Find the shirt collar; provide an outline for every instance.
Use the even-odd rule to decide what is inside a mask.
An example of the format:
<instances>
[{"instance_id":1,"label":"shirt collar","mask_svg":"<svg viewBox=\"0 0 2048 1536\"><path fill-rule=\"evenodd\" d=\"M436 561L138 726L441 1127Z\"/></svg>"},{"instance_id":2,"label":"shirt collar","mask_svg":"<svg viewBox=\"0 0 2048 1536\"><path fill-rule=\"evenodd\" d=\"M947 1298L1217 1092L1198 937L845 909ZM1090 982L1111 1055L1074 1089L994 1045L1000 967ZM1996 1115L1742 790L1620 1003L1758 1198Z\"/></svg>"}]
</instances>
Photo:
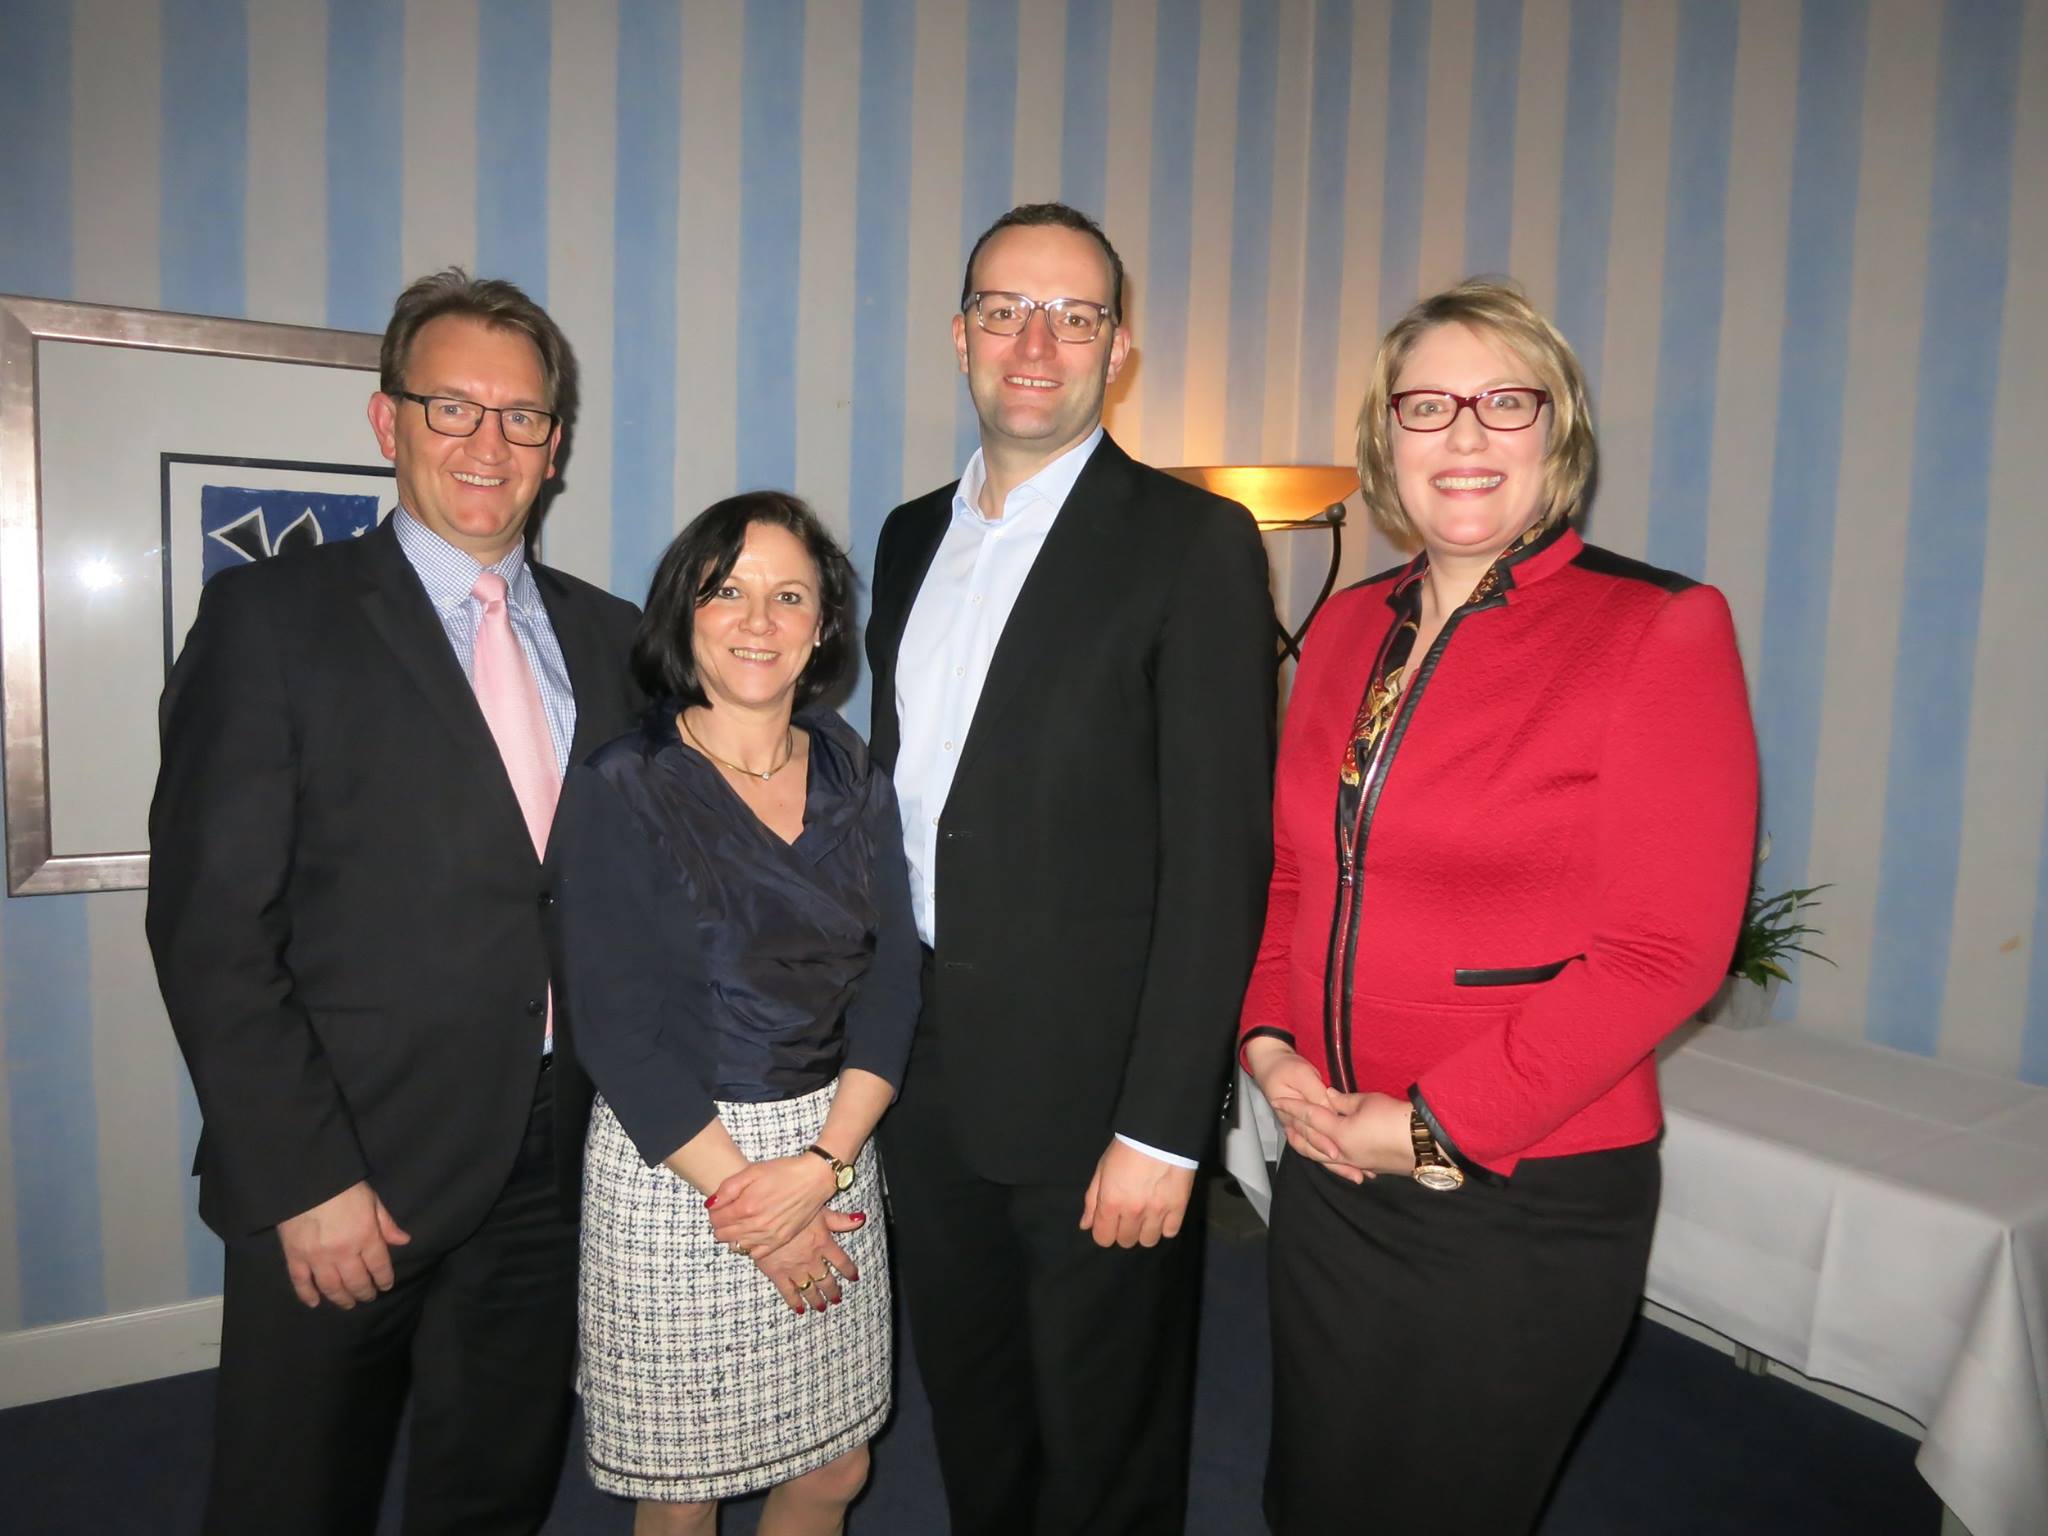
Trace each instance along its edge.
<instances>
[{"instance_id":1,"label":"shirt collar","mask_svg":"<svg viewBox=\"0 0 2048 1536\"><path fill-rule=\"evenodd\" d=\"M1001 520L991 520L980 511L980 499L987 480L984 453L979 446L970 458L955 490L953 509L955 518L970 518L991 531L998 530L1020 511L1042 506L1049 517L1058 515L1105 432L1099 423L1089 435L1011 491Z\"/></svg>"},{"instance_id":2,"label":"shirt collar","mask_svg":"<svg viewBox=\"0 0 2048 1536\"><path fill-rule=\"evenodd\" d=\"M1511 601L1516 590L1544 578L1570 564L1584 548L1583 541L1567 520L1561 518L1547 528L1532 528L1500 554L1486 572L1468 602L1496 595ZM1397 579L1386 597L1387 605L1407 612L1420 603L1420 582L1428 568L1427 552L1419 552Z\"/></svg>"},{"instance_id":3,"label":"shirt collar","mask_svg":"<svg viewBox=\"0 0 2048 1536\"><path fill-rule=\"evenodd\" d=\"M470 600L477 578L487 568L467 552L452 545L401 506L394 512L394 531L404 554L418 575L436 611L444 613ZM491 569L506 581L509 606L526 613L539 606L539 595L521 538Z\"/></svg>"}]
</instances>

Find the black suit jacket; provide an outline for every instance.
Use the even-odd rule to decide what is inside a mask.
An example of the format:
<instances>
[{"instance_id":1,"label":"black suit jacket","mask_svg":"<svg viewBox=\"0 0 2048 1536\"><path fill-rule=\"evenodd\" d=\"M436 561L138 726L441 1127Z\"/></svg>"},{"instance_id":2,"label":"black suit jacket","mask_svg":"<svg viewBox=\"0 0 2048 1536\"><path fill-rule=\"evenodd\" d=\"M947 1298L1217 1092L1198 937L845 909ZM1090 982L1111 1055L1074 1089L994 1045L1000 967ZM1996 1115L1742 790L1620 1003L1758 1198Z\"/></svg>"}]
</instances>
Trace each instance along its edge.
<instances>
[{"instance_id":1,"label":"black suit jacket","mask_svg":"<svg viewBox=\"0 0 2048 1536\"><path fill-rule=\"evenodd\" d=\"M1115 1132L1187 1156L1200 1156L1213 1134L1245 982L1255 953L1271 860L1270 811L1275 655L1266 558L1246 510L1133 461L1105 436L1084 468L1037 558L1001 634L941 818L935 885L938 893L934 1012L940 1024L939 1082L906 1081L905 1093L943 1092L967 1158L981 1176L1009 1183L1084 1181ZM873 678L873 755L893 770L899 747L895 660L907 617L951 517L952 485L895 509L879 538L867 643Z\"/></svg>"},{"instance_id":2,"label":"black suit jacket","mask_svg":"<svg viewBox=\"0 0 2048 1536\"><path fill-rule=\"evenodd\" d=\"M150 817L152 860L147 926L163 995L205 1115L198 1160L201 1216L227 1240L249 1237L367 1178L413 1242L405 1255L431 1258L474 1230L508 1175L532 1106L550 969L542 928L547 879L493 740L427 595L388 522L362 539L278 558L212 580L161 703L162 763ZM625 728L640 703L625 670L636 609L588 584L536 565L533 571L577 696L573 760ZM564 1196L572 1202L591 1090L574 1060L573 1022L557 1002L556 1139Z\"/></svg>"}]
</instances>

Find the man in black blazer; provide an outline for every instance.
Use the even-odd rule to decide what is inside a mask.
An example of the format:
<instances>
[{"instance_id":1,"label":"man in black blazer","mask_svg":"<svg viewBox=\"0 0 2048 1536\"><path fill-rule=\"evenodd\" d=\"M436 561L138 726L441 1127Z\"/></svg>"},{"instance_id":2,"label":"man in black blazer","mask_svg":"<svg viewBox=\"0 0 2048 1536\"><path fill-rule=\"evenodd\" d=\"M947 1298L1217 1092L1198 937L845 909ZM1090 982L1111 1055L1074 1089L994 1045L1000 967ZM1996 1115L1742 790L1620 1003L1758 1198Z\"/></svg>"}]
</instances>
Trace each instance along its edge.
<instances>
[{"instance_id":1,"label":"man in black blazer","mask_svg":"<svg viewBox=\"0 0 2048 1536\"><path fill-rule=\"evenodd\" d=\"M873 750L899 788L918 923L927 946L924 1009L900 1101L882 1125L902 1281L958 1536L1179 1534L1184 1516L1199 1241L1184 1228L1197 1162L1212 1143L1242 990L1255 954L1269 865L1274 652L1264 553L1245 510L1132 461L1099 428L1104 392L1126 361L1121 262L1098 226L1062 204L1016 208L985 233L971 257L953 340L980 422L980 445L961 481L894 510L877 547L868 646L874 682Z\"/></svg>"},{"instance_id":2,"label":"man in black blazer","mask_svg":"<svg viewBox=\"0 0 2048 1536\"><path fill-rule=\"evenodd\" d=\"M401 1406L413 1401L406 1531L531 1532L544 1520L563 1458L575 1337L576 1195L590 1087L574 1062L572 1021L552 1008L544 923L546 830L562 766L626 727L637 705L624 665L636 613L631 605L527 559L523 535L572 408L573 362L559 328L517 287L449 271L413 284L395 306L368 415L383 454L395 463L399 511L368 535L226 573L211 581L164 696L147 925L163 995L205 1115L198 1159L201 1213L226 1244L224 1317L208 1532L367 1532L373 1530Z\"/></svg>"}]
</instances>

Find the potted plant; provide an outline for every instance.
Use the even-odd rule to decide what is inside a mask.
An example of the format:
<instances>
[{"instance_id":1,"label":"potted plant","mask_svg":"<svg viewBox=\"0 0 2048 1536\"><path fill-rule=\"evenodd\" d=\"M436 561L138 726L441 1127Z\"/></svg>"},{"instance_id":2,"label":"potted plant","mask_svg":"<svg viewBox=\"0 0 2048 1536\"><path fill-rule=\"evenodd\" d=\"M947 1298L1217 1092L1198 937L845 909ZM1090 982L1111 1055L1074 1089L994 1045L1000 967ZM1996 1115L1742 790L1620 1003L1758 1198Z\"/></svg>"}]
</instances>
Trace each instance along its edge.
<instances>
[{"instance_id":1,"label":"potted plant","mask_svg":"<svg viewBox=\"0 0 2048 1536\"><path fill-rule=\"evenodd\" d=\"M1725 981L1698 1016L1705 1021L1718 1021L1736 1027L1752 1027L1768 1022L1778 985L1789 978L1784 964L1787 956L1797 953L1834 965L1833 961L1804 942L1824 932L1802 919L1820 905L1817 895L1830 886L1793 887L1765 897L1760 879L1755 879Z\"/></svg>"}]
</instances>

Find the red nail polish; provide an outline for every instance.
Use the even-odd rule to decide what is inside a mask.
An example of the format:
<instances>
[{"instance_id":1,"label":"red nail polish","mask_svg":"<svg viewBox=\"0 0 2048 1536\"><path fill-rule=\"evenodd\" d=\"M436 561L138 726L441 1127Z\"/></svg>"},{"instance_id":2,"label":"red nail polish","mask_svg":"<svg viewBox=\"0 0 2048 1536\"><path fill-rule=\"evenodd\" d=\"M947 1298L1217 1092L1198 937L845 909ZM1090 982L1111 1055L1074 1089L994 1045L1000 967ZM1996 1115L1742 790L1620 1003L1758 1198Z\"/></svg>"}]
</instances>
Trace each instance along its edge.
<instances>
[{"instance_id":1,"label":"red nail polish","mask_svg":"<svg viewBox=\"0 0 2048 1536\"><path fill-rule=\"evenodd\" d=\"M864 1211L857 1211L852 1213L853 1219L860 1223L864 1223L867 1218L867 1213Z\"/></svg>"},{"instance_id":2,"label":"red nail polish","mask_svg":"<svg viewBox=\"0 0 2048 1536\"><path fill-rule=\"evenodd\" d=\"M704 1204L707 1210L715 1206L717 1202L717 1197L715 1194L705 1199Z\"/></svg>"}]
</instances>

